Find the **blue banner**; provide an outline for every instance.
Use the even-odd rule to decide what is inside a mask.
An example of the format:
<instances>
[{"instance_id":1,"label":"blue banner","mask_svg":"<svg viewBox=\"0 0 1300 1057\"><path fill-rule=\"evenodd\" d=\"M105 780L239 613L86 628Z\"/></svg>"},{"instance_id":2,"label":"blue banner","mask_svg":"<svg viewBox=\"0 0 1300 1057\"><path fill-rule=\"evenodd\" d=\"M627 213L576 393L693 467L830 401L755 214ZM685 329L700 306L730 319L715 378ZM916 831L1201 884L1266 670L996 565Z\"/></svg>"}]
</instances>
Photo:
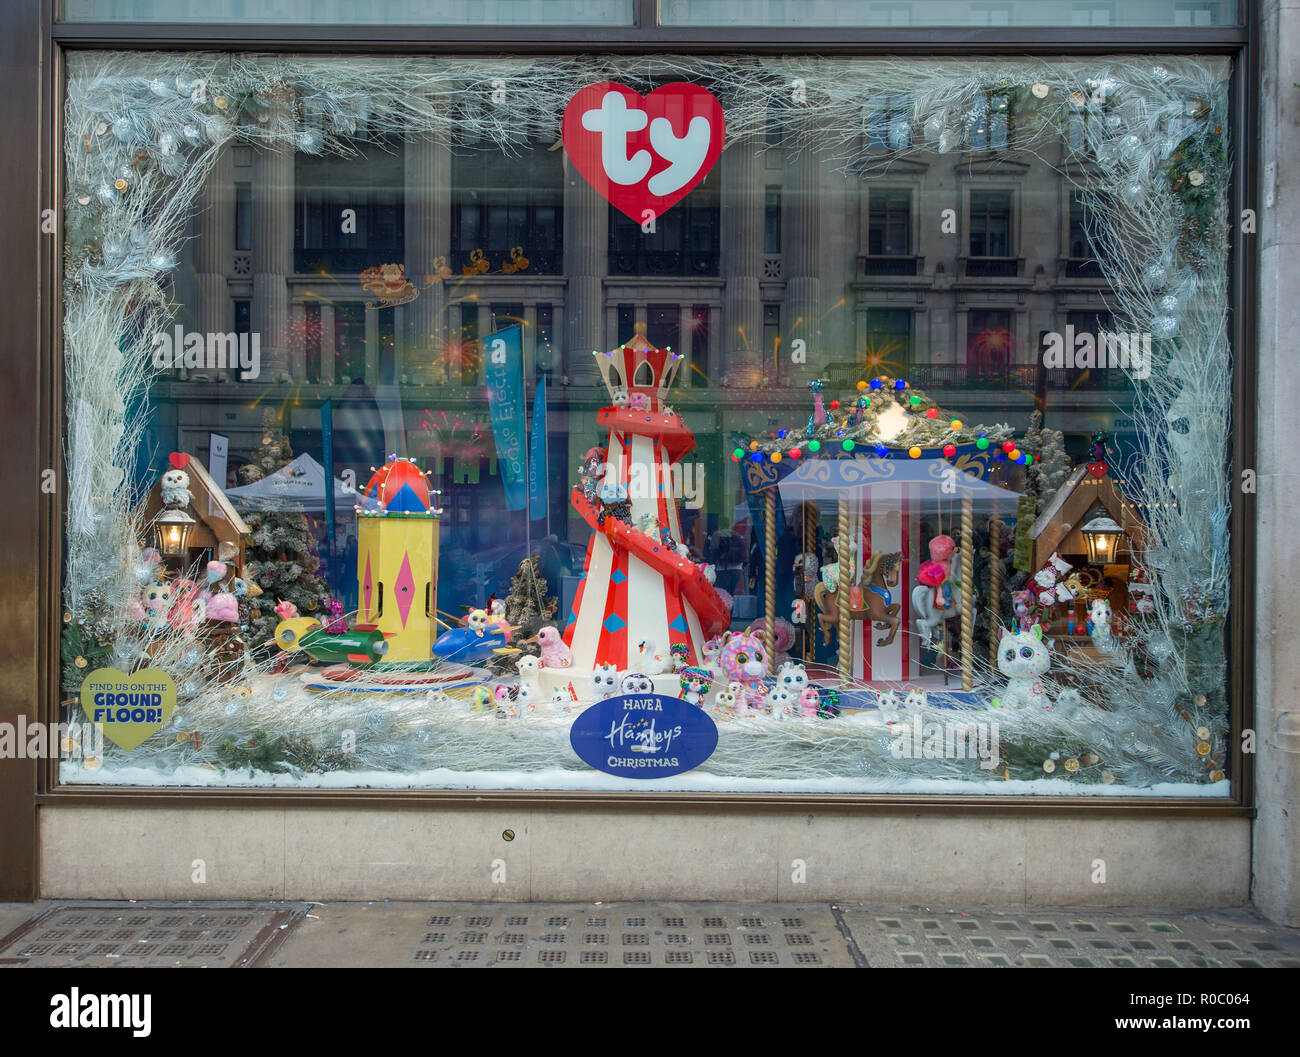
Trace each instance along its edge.
<instances>
[{"instance_id":1,"label":"blue banner","mask_svg":"<svg viewBox=\"0 0 1300 1057\"><path fill-rule=\"evenodd\" d=\"M525 410L523 392L522 347L521 326L515 325L483 338L482 343L488 398L501 479L505 490L506 510L523 511L527 505L525 438Z\"/></svg>"},{"instance_id":2,"label":"blue banner","mask_svg":"<svg viewBox=\"0 0 1300 1057\"><path fill-rule=\"evenodd\" d=\"M637 779L649 779L679 774L697 767L709 758L717 746L718 732L716 725L704 709L680 699L654 693L617 696L594 704L576 718L570 728L570 743L577 756L593 768L615 776Z\"/></svg>"},{"instance_id":3,"label":"blue banner","mask_svg":"<svg viewBox=\"0 0 1300 1057\"><path fill-rule=\"evenodd\" d=\"M533 407L532 426L528 475L530 517L532 521L546 518L549 504L547 442L547 409L546 380L544 375L539 378Z\"/></svg>"},{"instance_id":4,"label":"blue banner","mask_svg":"<svg viewBox=\"0 0 1300 1057\"><path fill-rule=\"evenodd\" d=\"M333 483L334 479L334 456L333 433L332 400L328 399L323 402L321 409L322 459L323 464L325 485L325 517L326 527L325 534L327 562L332 561L336 513Z\"/></svg>"}]
</instances>

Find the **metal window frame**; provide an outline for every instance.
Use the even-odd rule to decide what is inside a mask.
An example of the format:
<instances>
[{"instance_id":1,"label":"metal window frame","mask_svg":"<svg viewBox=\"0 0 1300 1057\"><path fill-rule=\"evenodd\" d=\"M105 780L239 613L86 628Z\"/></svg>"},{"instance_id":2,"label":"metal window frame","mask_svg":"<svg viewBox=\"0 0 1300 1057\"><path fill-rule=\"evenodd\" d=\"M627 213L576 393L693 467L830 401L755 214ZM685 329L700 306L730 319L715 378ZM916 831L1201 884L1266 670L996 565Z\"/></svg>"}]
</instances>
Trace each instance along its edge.
<instances>
[{"instance_id":1,"label":"metal window frame","mask_svg":"<svg viewBox=\"0 0 1300 1057\"><path fill-rule=\"evenodd\" d=\"M46 495L38 487L42 468L62 473L61 236L38 235L39 210L59 206L64 57L68 49L187 49L402 54L431 51L469 53L641 52L799 54L849 56L912 55L1213 53L1233 59L1231 105L1236 155L1228 208L1234 217L1253 200L1258 160L1256 125L1259 73L1256 10L1247 4L1243 25L1207 28L1078 30L1072 27L730 28L658 27L654 0L637 0L635 27L478 27L206 25L55 23L54 0L12 0L0 9L0 84L10 105L0 110L0 140L12 145L0 158L0 184L7 206L0 214L0 237L10 250L0 261L0 288L13 292L14 310L6 316L8 385L0 388L0 412L22 442L0 447L0 476L18 483L0 530L0 551L9 588L0 619L8 678L0 682L0 723L33 713L44 720L57 715L61 618L62 494ZM989 815L1254 816L1254 761L1236 748L1233 760L1233 796L1220 800L976 795L859 795L548 791L97 788L58 786L55 761L9 760L0 763L0 796L8 808L0 819L0 858L9 866L0 879L0 899L34 899L37 874L37 808L57 805L226 807L396 807L538 805L554 809L662 806L673 810L832 811L864 815L910 812ZM1230 320L1234 357L1230 467L1235 478L1256 460L1255 409L1257 259L1251 238L1234 225L1230 249ZM1232 570L1229 666L1232 730L1248 727L1254 692L1254 501L1240 493L1232 508Z\"/></svg>"}]
</instances>

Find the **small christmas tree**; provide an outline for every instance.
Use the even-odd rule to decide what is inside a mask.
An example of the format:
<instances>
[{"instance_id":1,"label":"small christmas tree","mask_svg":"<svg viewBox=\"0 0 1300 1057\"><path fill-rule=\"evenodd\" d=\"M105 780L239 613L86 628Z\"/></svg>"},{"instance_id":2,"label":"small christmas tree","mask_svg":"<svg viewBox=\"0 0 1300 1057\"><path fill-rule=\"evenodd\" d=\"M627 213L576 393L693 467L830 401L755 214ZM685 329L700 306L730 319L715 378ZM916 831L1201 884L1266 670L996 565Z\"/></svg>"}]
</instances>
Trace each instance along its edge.
<instances>
[{"instance_id":1,"label":"small christmas tree","mask_svg":"<svg viewBox=\"0 0 1300 1057\"><path fill-rule=\"evenodd\" d=\"M1064 446L1064 436L1062 431L1041 428L1042 412L1036 409L1033 413L1025 441L1026 448L1038 453L1033 464L1028 469L1028 480L1030 489L1036 499L1036 514L1041 513L1045 506L1066 481L1072 467Z\"/></svg>"},{"instance_id":2,"label":"small christmas tree","mask_svg":"<svg viewBox=\"0 0 1300 1057\"><path fill-rule=\"evenodd\" d=\"M292 603L301 615L321 617L324 613L321 603L331 595L330 587L318 571L322 563L316 552L318 543L311 531L308 519L299 507L282 511L252 513L246 516L252 542L246 553L245 575L262 589L262 597L241 601L241 621L248 624L250 645L256 646L270 640L280 619L273 609L281 601ZM252 483L274 472L291 460L292 453L287 436L275 425L274 412L268 412L264 421L262 444L253 452L253 461L241 468L240 475L244 483Z\"/></svg>"},{"instance_id":3,"label":"small christmas tree","mask_svg":"<svg viewBox=\"0 0 1300 1057\"><path fill-rule=\"evenodd\" d=\"M545 578L538 572L539 555L534 553L519 564L518 571L512 576L510 592L504 600L506 619L515 630L511 637L511 645L517 645L526 653L540 655L540 649L535 643L524 646L523 641L534 637L543 625L552 620L558 605L558 598L547 595L548 585ZM490 664L502 671L512 670L519 655L503 656Z\"/></svg>"}]
</instances>

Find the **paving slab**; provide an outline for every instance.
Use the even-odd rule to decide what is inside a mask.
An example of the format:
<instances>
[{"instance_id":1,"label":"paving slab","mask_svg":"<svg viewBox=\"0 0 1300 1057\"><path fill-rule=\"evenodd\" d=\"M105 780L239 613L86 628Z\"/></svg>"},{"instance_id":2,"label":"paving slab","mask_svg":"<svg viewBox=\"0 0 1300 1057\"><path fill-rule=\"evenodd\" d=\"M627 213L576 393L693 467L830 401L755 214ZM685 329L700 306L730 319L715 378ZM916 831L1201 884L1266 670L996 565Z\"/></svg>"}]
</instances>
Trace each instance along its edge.
<instances>
[{"instance_id":1,"label":"paving slab","mask_svg":"<svg viewBox=\"0 0 1300 1057\"><path fill-rule=\"evenodd\" d=\"M1276 927L1247 910L1197 911L1134 909L949 908L841 906L840 912L855 944L871 967L942 967L1253 968L1300 968L1300 931Z\"/></svg>"},{"instance_id":2,"label":"paving slab","mask_svg":"<svg viewBox=\"0 0 1300 1057\"><path fill-rule=\"evenodd\" d=\"M829 905L659 902L649 903L563 903L333 904L313 908L306 921L271 958L274 967L338 965L341 951L349 951L349 965L404 967L509 968L516 967L693 967L778 968L853 967L856 959Z\"/></svg>"}]
</instances>

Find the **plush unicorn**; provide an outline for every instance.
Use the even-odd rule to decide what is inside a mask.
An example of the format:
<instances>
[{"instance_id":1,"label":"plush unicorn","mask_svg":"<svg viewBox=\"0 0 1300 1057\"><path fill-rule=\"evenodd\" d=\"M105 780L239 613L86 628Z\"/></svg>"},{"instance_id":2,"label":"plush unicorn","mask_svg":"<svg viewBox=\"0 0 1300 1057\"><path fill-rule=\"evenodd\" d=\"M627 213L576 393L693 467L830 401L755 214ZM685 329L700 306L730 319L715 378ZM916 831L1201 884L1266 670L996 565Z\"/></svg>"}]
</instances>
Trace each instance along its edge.
<instances>
[{"instance_id":1,"label":"plush unicorn","mask_svg":"<svg viewBox=\"0 0 1300 1057\"><path fill-rule=\"evenodd\" d=\"M802 715L806 718L816 718L819 714L821 699L819 692L813 687L809 686L800 693L800 703Z\"/></svg>"},{"instance_id":2,"label":"plush unicorn","mask_svg":"<svg viewBox=\"0 0 1300 1057\"><path fill-rule=\"evenodd\" d=\"M1112 630L1112 612L1109 602L1104 599L1095 599L1089 604L1089 620L1092 625L1092 639L1094 644L1101 652L1106 654L1113 653L1116 648L1116 644Z\"/></svg>"},{"instance_id":3,"label":"plush unicorn","mask_svg":"<svg viewBox=\"0 0 1300 1057\"><path fill-rule=\"evenodd\" d=\"M737 682L743 685L743 699L748 708L762 708L767 691L762 680L766 670L767 652L762 642L756 637L748 633L734 634L729 633L724 639L718 657L718 666L730 682Z\"/></svg>"},{"instance_id":4,"label":"plush unicorn","mask_svg":"<svg viewBox=\"0 0 1300 1057\"><path fill-rule=\"evenodd\" d=\"M603 664L593 670L591 680L593 701L603 701L618 694L619 688L617 672L614 666L609 664Z\"/></svg>"},{"instance_id":5,"label":"plush unicorn","mask_svg":"<svg viewBox=\"0 0 1300 1057\"><path fill-rule=\"evenodd\" d=\"M928 697L925 691L913 688L908 692L903 701L903 710L914 711L928 706Z\"/></svg>"},{"instance_id":6,"label":"plush unicorn","mask_svg":"<svg viewBox=\"0 0 1300 1057\"><path fill-rule=\"evenodd\" d=\"M1042 625L1034 624L1030 630L1008 635L999 627L998 666L1000 671L1008 680L1007 689L1000 698L993 698L992 705L996 708L1039 708L1050 711L1055 709L1064 714L1072 714L1083 702L1078 692L1070 689L1061 690L1054 704L1043 676L1050 670L1051 660L1048 645L1042 641Z\"/></svg>"}]
</instances>

